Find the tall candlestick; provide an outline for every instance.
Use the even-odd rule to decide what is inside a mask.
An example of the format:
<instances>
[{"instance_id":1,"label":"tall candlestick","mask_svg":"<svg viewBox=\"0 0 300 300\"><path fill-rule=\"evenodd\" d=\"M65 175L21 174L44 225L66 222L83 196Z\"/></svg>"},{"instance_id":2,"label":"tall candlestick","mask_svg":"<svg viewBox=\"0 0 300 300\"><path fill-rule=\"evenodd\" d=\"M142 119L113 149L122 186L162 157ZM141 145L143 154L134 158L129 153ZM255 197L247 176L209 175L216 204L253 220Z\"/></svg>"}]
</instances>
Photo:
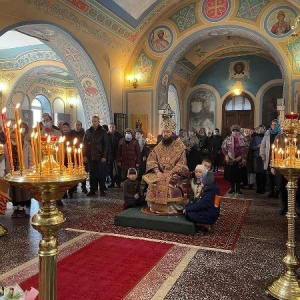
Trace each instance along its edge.
<instances>
[{"instance_id":1,"label":"tall candlestick","mask_svg":"<svg viewBox=\"0 0 300 300\"><path fill-rule=\"evenodd\" d=\"M84 166L83 153L83 145L81 142L80 147L81 152L80 150L81 163L82 168Z\"/></svg>"},{"instance_id":2,"label":"tall candlestick","mask_svg":"<svg viewBox=\"0 0 300 300\"><path fill-rule=\"evenodd\" d=\"M71 167L72 164L71 155L72 150L71 147L67 147L67 155L68 167Z\"/></svg>"},{"instance_id":3,"label":"tall candlestick","mask_svg":"<svg viewBox=\"0 0 300 300\"><path fill-rule=\"evenodd\" d=\"M37 137L38 145L37 143L38 149L38 158L40 173L41 176L42 174L42 151L41 140L41 136L40 125L38 121L37 123L37 133L38 133Z\"/></svg>"},{"instance_id":4,"label":"tall candlestick","mask_svg":"<svg viewBox=\"0 0 300 300\"><path fill-rule=\"evenodd\" d=\"M73 154L74 164L74 168L77 168L77 163L76 150L75 146L77 142L77 138L76 137L73 141Z\"/></svg>"},{"instance_id":5,"label":"tall candlestick","mask_svg":"<svg viewBox=\"0 0 300 300\"><path fill-rule=\"evenodd\" d=\"M9 159L9 163L11 172L15 171L14 170L13 162L12 151L10 135L10 129L11 121L8 121L7 123L6 130L6 134L7 142L6 142L8 154Z\"/></svg>"},{"instance_id":6,"label":"tall candlestick","mask_svg":"<svg viewBox=\"0 0 300 300\"><path fill-rule=\"evenodd\" d=\"M64 164L65 158L65 142L64 144L65 140L65 136L63 136L62 139L62 166L64 166L65 162Z\"/></svg>"},{"instance_id":7,"label":"tall candlestick","mask_svg":"<svg viewBox=\"0 0 300 300\"><path fill-rule=\"evenodd\" d=\"M33 165L36 166L36 155L35 150L34 135L35 135L34 130L31 134L31 145L32 153L33 161Z\"/></svg>"},{"instance_id":8,"label":"tall candlestick","mask_svg":"<svg viewBox=\"0 0 300 300\"><path fill-rule=\"evenodd\" d=\"M50 144L51 138L50 134L47 138L47 147L46 145L47 152L49 163L49 167L50 171L52 169L51 158L51 146Z\"/></svg>"}]
</instances>

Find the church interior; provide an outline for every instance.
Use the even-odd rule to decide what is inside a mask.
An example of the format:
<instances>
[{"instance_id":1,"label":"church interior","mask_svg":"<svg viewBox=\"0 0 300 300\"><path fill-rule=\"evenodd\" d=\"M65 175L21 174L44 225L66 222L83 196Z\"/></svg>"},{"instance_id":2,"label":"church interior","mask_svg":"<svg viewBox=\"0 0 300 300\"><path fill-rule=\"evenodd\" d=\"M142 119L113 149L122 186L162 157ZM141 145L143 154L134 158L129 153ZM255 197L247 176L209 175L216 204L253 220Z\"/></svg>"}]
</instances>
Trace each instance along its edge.
<instances>
[{"instance_id":1,"label":"church interior","mask_svg":"<svg viewBox=\"0 0 300 300\"><path fill-rule=\"evenodd\" d=\"M286 113L300 111L300 2L296 0L259 0L255 1L239 0L146 0L142 1L128 0L0 0L0 108L7 121L15 121L15 107L20 104L20 117L31 128L41 121L43 112L51 115L55 125L60 119L69 123L73 129L77 120L81 121L85 129L90 128L93 116L98 116L101 125L115 123L117 130L123 134L126 128L141 128L148 143L155 144L157 136L162 132L161 123L164 116L171 116L176 122L176 134L182 128L205 128L209 132L219 127L222 137L227 136L233 123L243 128L255 128L262 123L267 129L278 114L278 106ZM286 241L289 236L287 218L279 214L280 199L268 199L266 195L258 195L252 190L246 190L242 195L235 195L234 201L249 204L235 231L237 234L231 248L194 245L194 237L186 244L173 238L174 252L160 267L165 270L160 273L153 268L144 282L131 287L121 296L91 297L85 299L271 299L267 287L286 270L282 260L286 252ZM37 272L40 235L32 226L29 219L11 219L12 209L7 209L5 215L0 215L0 223L7 228L8 234L0 236L1 258L0 286L20 283ZM85 219L93 220L92 228L97 227L98 220L92 218L113 203L121 205L122 189L110 189L104 198L89 198L78 190L73 199L64 199L64 206L59 208L66 217L66 222L58 232L59 251L68 253L70 246L76 244L79 249L108 231L74 229L73 225ZM164 240L153 233L143 232L138 237L151 241ZM29 212L31 218L40 208L39 202L33 199ZM296 239L299 235L299 220L295 217ZM196 233L198 237L209 240L210 234ZM284 298L276 299L300 299L299 294ZM108 288L113 289L117 282L108 282ZM113 236L125 236L116 231ZM227 212L236 211L227 206ZM294 247L297 255L300 247Z\"/></svg>"}]
</instances>

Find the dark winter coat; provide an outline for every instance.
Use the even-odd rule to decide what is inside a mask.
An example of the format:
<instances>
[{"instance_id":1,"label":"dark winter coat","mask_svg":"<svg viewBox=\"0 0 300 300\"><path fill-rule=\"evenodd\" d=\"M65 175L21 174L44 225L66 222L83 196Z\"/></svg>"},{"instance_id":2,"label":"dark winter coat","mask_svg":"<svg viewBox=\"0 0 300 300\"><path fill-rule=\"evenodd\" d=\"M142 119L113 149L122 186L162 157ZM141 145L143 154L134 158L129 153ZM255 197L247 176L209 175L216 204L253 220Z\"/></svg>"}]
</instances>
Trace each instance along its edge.
<instances>
[{"instance_id":1,"label":"dark winter coat","mask_svg":"<svg viewBox=\"0 0 300 300\"><path fill-rule=\"evenodd\" d=\"M207 224L214 224L217 220L219 216L220 212L220 207L215 207L214 204L215 196L220 194L220 190L215 181L213 183L205 185L203 189L203 192L200 198L194 203L190 203L185 206L186 213L191 220L196 223Z\"/></svg>"},{"instance_id":2,"label":"dark winter coat","mask_svg":"<svg viewBox=\"0 0 300 300\"><path fill-rule=\"evenodd\" d=\"M135 168L137 164L140 165L141 163L141 151L140 146L138 142L135 138L132 138L132 140L128 142L126 142L125 138L122 138L119 143L117 155L117 162L119 165L120 163L122 168L131 168L131 167Z\"/></svg>"},{"instance_id":3,"label":"dark winter coat","mask_svg":"<svg viewBox=\"0 0 300 300\"><path fill-rule=\"evenodd\" d=\"M88 159L89 160L100 160L103 158L107 159L108 155L109 147L109 142L107 132L99 125L97 129L95 131L93 127L91 127L87 130L86 131L84 137L84 154Z\"/></svg>"},{"instance_id":4,"label":"dark winter coat","mask_svg":"<svg viewBox=\"0 0 300 300\"><path fill-rule=\"evenodd\" d=\"M252 149L253 153L253 162L254 172L257 173L265 173L264 167L264 163L260 155L260 147L257 145L260 145L262 142L264 135L265 134L257 134L253 136L250 146L250 152Z\"/></svg>"}]
</instances>

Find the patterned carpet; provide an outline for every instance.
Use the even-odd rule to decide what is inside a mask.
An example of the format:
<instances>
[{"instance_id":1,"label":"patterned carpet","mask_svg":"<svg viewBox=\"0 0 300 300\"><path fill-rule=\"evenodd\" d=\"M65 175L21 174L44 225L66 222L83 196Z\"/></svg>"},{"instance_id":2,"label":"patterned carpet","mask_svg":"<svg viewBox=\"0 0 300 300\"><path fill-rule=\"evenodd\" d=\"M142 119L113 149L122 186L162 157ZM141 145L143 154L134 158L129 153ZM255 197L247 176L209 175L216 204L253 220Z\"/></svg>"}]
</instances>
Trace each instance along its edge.
<instances>
[{"instance_id":1,"label":"patterned carpet","mask_svg":"<svg viewBox=\"0 0 300 300\"><path fill-rule=\"evenodd\" d=\"M114 217L118 212L122 211L122 204L114 202L105 203L101 211L96 214L78 222L72 224L68 226L67 230L78 230L128 236L132 236L166 241L188 245L196 246L201 248L228 251L230 252L234 250L251 203L251 200L245 200L231 199L226 197L222 197L221 202L221 214L216 224L215 224L212 232L206 233L199 231L194 236L190 236L179 234L127 227L119 226L114 226Z\"/></svg>"}]
</instances>

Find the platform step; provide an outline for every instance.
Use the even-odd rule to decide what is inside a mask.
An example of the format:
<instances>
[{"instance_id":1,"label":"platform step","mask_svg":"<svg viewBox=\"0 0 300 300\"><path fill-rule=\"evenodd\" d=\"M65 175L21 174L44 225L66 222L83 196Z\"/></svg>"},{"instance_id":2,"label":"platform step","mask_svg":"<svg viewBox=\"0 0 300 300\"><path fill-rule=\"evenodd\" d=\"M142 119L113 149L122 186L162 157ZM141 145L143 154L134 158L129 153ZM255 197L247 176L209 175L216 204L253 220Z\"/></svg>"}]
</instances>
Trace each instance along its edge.
<instances>
[{"instance_id":1,"label":"platform step","mask_svg":"<svg viewBox=\"0 0 300 300\"><path fill-rule=\"evenodd\" d=\"M187 221L184 215L170 216L159 216L146 214L141 211L141 207L136 207L127 209L119 213L115 216L114 223L117 226L121 226L139 228L155 230L159 231L172 232L184 234L189 235L194 235L196 232L196 228L194 223Z\"/></svg>"}]
</instances>

